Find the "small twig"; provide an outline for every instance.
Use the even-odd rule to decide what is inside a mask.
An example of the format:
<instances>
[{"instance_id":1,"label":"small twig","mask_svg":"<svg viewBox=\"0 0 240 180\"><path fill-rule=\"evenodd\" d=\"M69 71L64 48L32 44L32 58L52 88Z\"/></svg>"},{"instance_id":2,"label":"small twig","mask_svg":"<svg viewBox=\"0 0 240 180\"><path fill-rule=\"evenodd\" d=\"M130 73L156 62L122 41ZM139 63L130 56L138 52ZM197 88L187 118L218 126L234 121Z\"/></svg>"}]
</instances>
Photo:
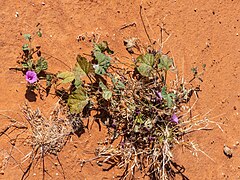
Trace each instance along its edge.
<instances>
[{"instance_id":1,"label":"small twig","mask_svg":"<svg viewBox=\"0 0 240 180\"><path fill-rule=\"evenodd\" d=\"M129 27L133 26L136 27L136 23L135 22L131 22L133 23L125 24L119 29L122 30Z\"/></svg>"},{"instance_id":2,"label":"small twig","mask_svg":"<svg viewBox=\"0 0 240 180\"><path fill-rule=\"evenodd\" d=\"M143 19L142 12L142 4L140 4L140 13L139 11L140 16L144 29L144 30L151 45L152 45L152 42L150 37L147 31L146 26Z\"/></svg>"},{"instance_id":3,"label":"small twig","mask_svg":"<svg viewBox=\"0 0 240 180\"><path fill-rule=\"evenodd\" d=\"M61 162L60 161L59 157L57 155L57 160L61 168L64 180L65 179L66 179L65 173Z\"/></svg>"},{"instance_id":4,"label":"small twig","mask_svg":"<svg viewBox=\"0 0 240 180\"><path fill-rule=\"evenodd\" d=\"M49 57L54 59L60 62L68 68L69 68L70 71L71 69L72 68L63 61L58 58L55 57L47 53L43 52L42 53L44 54L49 56Z\"/></svg>"}]
</instances>

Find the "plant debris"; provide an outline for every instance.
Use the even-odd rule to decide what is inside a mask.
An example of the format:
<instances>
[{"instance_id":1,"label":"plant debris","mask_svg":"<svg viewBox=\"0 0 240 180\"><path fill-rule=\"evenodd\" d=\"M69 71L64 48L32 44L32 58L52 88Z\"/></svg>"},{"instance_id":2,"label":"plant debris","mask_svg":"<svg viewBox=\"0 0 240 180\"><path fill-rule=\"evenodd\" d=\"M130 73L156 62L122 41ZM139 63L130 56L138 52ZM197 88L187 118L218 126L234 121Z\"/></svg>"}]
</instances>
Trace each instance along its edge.
<instances>
[{"instance_id":1,"label":"plant debris","mask_svg":"<svg viewBox=\"0 0 240 180\"><path fill-rule=\"evenodd\" d=\"M134 37L127 39L124 40L124 44L126 48L127 51L131 54L133 54L134 53L133 48L137 48L138 47L137 43L138 39Z\"/></svg>"}]
</instances>

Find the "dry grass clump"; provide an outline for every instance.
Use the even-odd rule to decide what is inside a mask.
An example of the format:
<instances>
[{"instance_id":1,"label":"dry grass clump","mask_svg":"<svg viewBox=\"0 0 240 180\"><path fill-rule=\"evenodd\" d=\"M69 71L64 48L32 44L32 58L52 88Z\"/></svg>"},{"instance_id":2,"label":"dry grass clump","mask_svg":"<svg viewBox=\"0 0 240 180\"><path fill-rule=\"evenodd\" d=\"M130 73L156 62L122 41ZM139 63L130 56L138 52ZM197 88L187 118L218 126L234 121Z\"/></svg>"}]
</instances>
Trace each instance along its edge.
<instances>
[{"instance_id":1,"label":"dry grass clump","mask_svg":"<svg viewBox=\"0 0 240 180\"><path fill-rule=\"evenodd\" d=\"M66 143L70 135L73 131L71 124L68 118L64 114L62 107L58 104L52 112L49 118L47 118L41 113L40 109L32 110L30 106L25 105L22 110L24 115L30 126L31 133L29 142L32 148L31 152L28 153L24 158L23 162L29 159L30 161L27 169L24 173L22 179L25 179L30 170L32 166L34 161L42 160L43 166L43 177L45 173L44 158L47 155L56 155L60 152Z\"/></svg>"}]
</instances>

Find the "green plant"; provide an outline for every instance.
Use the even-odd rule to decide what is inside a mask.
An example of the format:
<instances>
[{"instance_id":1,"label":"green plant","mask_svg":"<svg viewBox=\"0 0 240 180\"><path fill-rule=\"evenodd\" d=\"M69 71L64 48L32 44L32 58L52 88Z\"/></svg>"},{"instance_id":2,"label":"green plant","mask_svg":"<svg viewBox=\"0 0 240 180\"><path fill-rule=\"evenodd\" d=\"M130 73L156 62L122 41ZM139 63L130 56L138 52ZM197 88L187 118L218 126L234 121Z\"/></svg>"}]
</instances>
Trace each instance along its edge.
<instances>
[{"instance_id":1,"label":"green plant","mask_svg":"<svg viewBox=\"0 0 240 180\"><path fill-rule=\"evenodd\" d=\"M33 36L30 34L23 34L23 36L27 42L27 43L23 44L22 49L23 52L21 60L16 62L22 67L12 68L9 69L11 70L15 70L20 71L26 76L27 84L27 92L33 92L36 88L39 92L41 99L43 96L42 92L45 92L47 96L48 95L50 91L50 89L53 83L55 76L53 73L47 72L48 67L48 63L46 59L42 56L41 50L41 46L39 46L33 47L33 41L35 37L42 37L42 33L40 28ZM46 82L45 86L44 86L39 82L42 80Z\"/></svg>"},{"instance_id":2,"label":"green plant","mask_svg":"<svg viewBox=\"0 0 240 180\"><path fill-rule=\"evenodd\" d=\"M113 94L111 92L103 82L107 83L106 82L105 77L109 76L108 69L111 64L111 60L110 56L109 56L104 53L110 54L114 53L109 48L107 42L103 42L99 44L94 43L94 48L92 52L92 58L90 62L84 57L80 55L77 56L77 61L73 70L71 71L61 72L57 74L57 78L62 79L60 83L64 84L69 82L71 85L69 89L63 90L68 93L67 105L71 113L81 113L86 105L92 101L96 100L100 93L102 90L102 96L105 100L109 100ZM83 84L84 78L88 77L85 80L89 82Z\"/></svg>"},{"instance_id":3,"label":"green plant","mask_svg":"<svg viewBox=\"0 0 240 180\"><path fill-rule=\"evenodd\" d=\"M186 89L185 84L174 84L172 88L167 86L167 75L170 71L175 69L172 59L166 55L154 50L151 50L138 56L129 68L121 69L116 66L117 60L110 57L113 51L110 50L106 41L98 44L94 43L91 59L89 60L82 56L78 55L75 67L72 71L62 72L57 75L58 78L62 79L61 83L71 83L70 88L64 90L68 95L66 100L66 104L69 108L70 113L78 113L84 118L85 113L93 110L97 112L96 118L100 118L108 128L108 143L98 149L97 153L98 165L106 162L124 169L122 176L123 179L130 175L134 179L135 171L139 170L144 174L154 178L166 178L172 176L174 164L171 151L172 147L177 144L184 134L179 117L181 114L182 108L189 100L195 89ZM115 140L120 138L121 139L119 144L115 147L111 145ZM84 160L81 165L88 161Z\"/></svg>"},{"instance_id":4,"label":"green plant","mask_svg":"<svg viewBox=\"0 0 240 180\"><path fill-rule=\"evenodd\" d=\"M96 151L96 157L91 160L81 160L81 167L87 162L97 159L97 165L102 166L108 164L111 166L104 169L108 169L115 166L123 169L123 173L118 177L121 179L129 178L134 179L137 171L140 171L144 176L148 176L152 179L168 179L175 176L175 174L180 172L179 167L173 160L172 148L176 145L182 145L194 151L199 151L207 155L198 148L196 144L192 142L188 143L183 140L184 135L196 130L204 130L208 129L209 121L191 119L191 111L187 110L188 103L193 95L200 91L199 87L193 87L187 88L185 82L179 82L177 78L168 83L168 73L177 71L173 61L167 54L148 48L148 52L141 52L134 62L127 67L120 69L114 65L120 61L116 58L108 63L107 71L100 75L95 72L93 80L90 79L90 84L86 83L82 85L92 106L85 105L82 109L94 110L98 112L96 118L100 118L108 128L108 134L106 142L99 146ZM95 57L93 52L93 61L89 61L95 66L94 61ZM119 143L113 143L117 138ZM105 61L109 62L108 57Z\"/></svg>"},{"instance_id":5,"label":"green plant","mask_svg":"<svg viewBox=\"0 0 240 180\"><path fill-rule=\"evenodd\" d=\"M32 47L32 37L28 34L24 36L28 42L28 44L23 45L23 59L18 63L23 66L20 68L13 68L21 71L27 75L27 71L32 71L37 74L38 80L42 79L46 81L46 90L54 84L56 95L60 97L62 107L73 132L81 134L84 130L84 119L89 117L92 111L96 112L95 119L99 119L107 126L108 130L107 139L104 144L99 146L96 152L96 157L92 159L97 161L98 165L109 164L123 169L123 174L119 177L123 179L127 177L134 179L136 171L140 171L141 173L154 179L166 179L175 176L175 171L179 171L177 164L173 160L172 148L177 144L182 144L197 150L195 146L182 141L184 135L195 130L201 130L196 122L191 121L191 114L186 107L192 96L196 92L201 89L193 87L188 88L184 82L179 82L177 77L169 83L168 73L173 73L176 69L173 59L166 54L151 48L145 48L148 50L141 53L136 57L134 62L129 63L123 68L118 68L121 63L110 48L106 41L93 43L93 49L90 57L86 57L78 55L73 69L55 74L46 72L48 67L47 62L41 55L39 46L35 51ZM42 86L36 81L32 75L27 86L37 89ZM194 78L199 78L197 69L194 69ZM84 160L80 163L82 165L92 160ZM38 60L34 60L34 54L38 56ZM202 123L208 125L207 120ZM114 143L117 139L119 143Z\"/></svg>"}]
</instances>

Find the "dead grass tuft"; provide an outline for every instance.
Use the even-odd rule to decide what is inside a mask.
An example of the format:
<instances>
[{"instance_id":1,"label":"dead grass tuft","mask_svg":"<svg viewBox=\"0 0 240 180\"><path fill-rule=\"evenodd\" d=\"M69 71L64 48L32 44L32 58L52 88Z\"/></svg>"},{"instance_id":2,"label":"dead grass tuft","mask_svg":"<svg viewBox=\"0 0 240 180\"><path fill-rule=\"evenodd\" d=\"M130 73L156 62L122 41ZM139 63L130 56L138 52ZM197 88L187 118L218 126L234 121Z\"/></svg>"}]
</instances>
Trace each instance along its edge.
<instances>
[{"instance_id":1,"label":"dead grass tuft","mask_svg":"<svg viewBox=\"0 0 240 180\"><path fill-rule=\"evenodd\" d=\"M30 144L32 148L31 152L26 155L23 160L22 163L26 161L26 160L30 160L29 165L22 178L24 180L29 172L34 161L42 160L43 166L43 179L45 174L44 157L47 155L53 155L57 156L64 146L73 130L69 120L64 114L63 110L61 106L57 104L55 108L52 112L49 118L47 118L41 113L40 109L32 110L31 106L25 105L22 111L26 119L30 125L31 134L30 137Z\"/></svg>"}]
</instances>

